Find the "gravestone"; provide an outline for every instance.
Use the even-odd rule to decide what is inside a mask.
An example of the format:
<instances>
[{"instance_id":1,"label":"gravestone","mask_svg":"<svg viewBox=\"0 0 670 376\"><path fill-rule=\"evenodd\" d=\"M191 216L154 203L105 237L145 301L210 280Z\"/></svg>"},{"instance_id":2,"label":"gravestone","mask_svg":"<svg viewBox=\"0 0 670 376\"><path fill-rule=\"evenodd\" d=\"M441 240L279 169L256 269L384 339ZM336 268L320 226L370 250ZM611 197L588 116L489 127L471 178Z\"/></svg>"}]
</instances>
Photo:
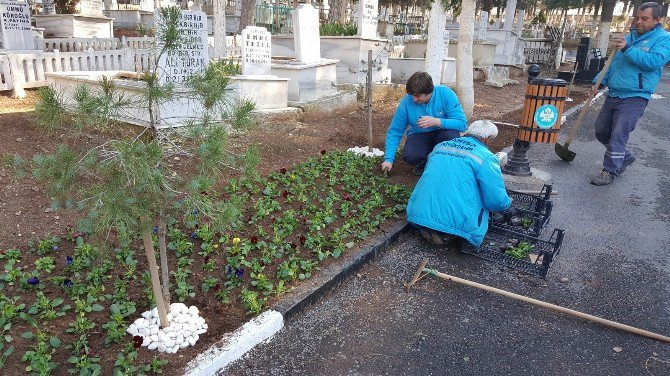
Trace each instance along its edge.
<instances>
[{"instance_id":1,"label":"gravestone","mask_svg":"<svg viewBox=\"0 0 670 376\"><path fill-rule=\"evenodd\" d=\"M0 3L0 49L13 50L35 50L35 45L31 28L31 24L29 6L26 2L12 1L1 0Z\"/></svg>"},{"instance_id":2,"label":"gravestone","mask_svg":"<svg viewBox=\"0 0 670 376\"><path fill-rule=\"evenodd\" d=\"M377 38L378 8L378 0L361 0L359 4L358 31L358 35L362 38Z\"/></svg>"},{"instance_id":3,"label":"gravestone","mask_svg":"<svg viewBox=\"0 0 670 376\"><path fill-rule=\"evenodd\" d=\"M80 15L84 16L97 17L104 17L103 13L104 5L103 0L80 0Z\"/></svg>"},{"instance_id":4,"label":"gravestone","mask_svg":"<svg viewBox=\"0 0 670 376\"><path fill-rule=\"evenodd\" d=\"M248 26L242 32L242 75L271 75L271 35L264 27Z\"/></svg>"},{"instance_id":5,"label":"gravestone","mask_svg":"<svg viewBox=\"0 0 670 376\"><path fill-rule=\"evenodd\" d=\"M56 11L55 7L54 0L42 0L42 14L45 15L55 15Z\"/></svg>"},{"instance_id":6,"label":"gravestone","mask_svg":"<svg viewBox=\"0 0 670 376\"><path fill-rule=\"evenodd\" d=\"M163 83L183 84L188 77L205 69L209 60L207 38L207 18L205 13L201 11L181 11L179 31L183 39L181 46L176 50L162 55L157 65L159 81ZM156 25L163 24L158 19L160 16L160 12L156 12ZM157 30L157 34L160 34L161 30ZM163 47L159 45L159 49Z\"/></svg>"},{"instance_id":7,"label":"gravestone","mask_svg":"<svg viewBox=\"0 0 670 376\"><path fill-rule=\"evenodd\" d=\"M294 35L295 57L297 61L308 63L315 62L321 60L320 49L320 44L318 11L311 4L299 4L293 14Z\"/></svg>"},{"instance_id":8,"label":"gravestone","mask_svg":"<svg viewBox=\"0 0 670 376\"><path fill-rule=\"evenodd\" d=\"M140 0L140 10L142 11L146 11L153 12L154 10L155 5L154 4L154 0Z\"/></svg>"}]
</instances>

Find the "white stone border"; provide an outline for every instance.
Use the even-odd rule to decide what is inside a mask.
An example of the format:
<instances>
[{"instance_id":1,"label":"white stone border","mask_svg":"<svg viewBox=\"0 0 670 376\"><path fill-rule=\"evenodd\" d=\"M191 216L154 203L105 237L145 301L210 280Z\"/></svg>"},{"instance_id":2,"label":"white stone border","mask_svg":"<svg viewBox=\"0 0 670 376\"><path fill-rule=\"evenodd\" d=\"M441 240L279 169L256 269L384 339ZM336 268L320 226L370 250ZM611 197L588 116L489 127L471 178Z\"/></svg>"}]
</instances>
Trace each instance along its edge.
<instances>
[{"instance_id":1,"label":"white stone border","mask_svg":"<svg viewBox=\"0 0 670 376\"><path fill-rule=\"evenodd\" d=\"M205 376L214 375L221 370L234 361L238 359L258 344L270 338L276 333L283 328L284 324L282 313L273 310L269 310L262 313L258 316L247 322L233 332L224 335L220 340L187 364L185 371L185 376Z\"/></svg>"}]
</instances>

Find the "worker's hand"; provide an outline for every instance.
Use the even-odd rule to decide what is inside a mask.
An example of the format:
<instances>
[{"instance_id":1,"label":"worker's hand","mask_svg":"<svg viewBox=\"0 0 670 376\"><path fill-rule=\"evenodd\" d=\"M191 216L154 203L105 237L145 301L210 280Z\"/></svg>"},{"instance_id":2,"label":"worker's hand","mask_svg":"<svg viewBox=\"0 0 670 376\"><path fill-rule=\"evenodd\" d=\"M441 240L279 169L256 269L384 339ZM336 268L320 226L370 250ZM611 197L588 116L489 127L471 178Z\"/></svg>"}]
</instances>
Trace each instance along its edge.
<instances>
[{"instance_id":1,"label":"worker's hand","mask_svg":"<svg viewBox=\"0 0 670 376\"><path fill-rule=\"evenodd\" d=\"M623 38L615 38L617 39L613 39L614 45L616 48L620 50L624 48L627 44L626 40Z\"/></svg>"},{"instance_id":2,"label":"worker's hand","mask_svg":"<svg viewBox=\"0 0 670 376\"><path fill-rule=\"evenodd\" d=\"M596 87L595 85L591 87L590 92L591 95L595 96L599 91L598 87Z\"/></svg>"},{"instance_id":3,"label":"worker's hand","mask_svg":"<svg viewBox=\"0 0 670 376\"><path fill-rule=\"evenodd\" d=\"M392 162L384 161L381 165L382 171L386 173L387 173L390 171L391 171L393 164Z\"/></svg>"},{"instance_id":4,"label":"worker's hand","mask_svg":"<svg viewBox=\"0 0 670 376\"><path fill-rule=\"evenodd\" d=\"M441 125L441 120L438 118L433 117L429 116L421 116L418 120L417 125L421 128L440 127Z\"/></svg>"}]
</instances>

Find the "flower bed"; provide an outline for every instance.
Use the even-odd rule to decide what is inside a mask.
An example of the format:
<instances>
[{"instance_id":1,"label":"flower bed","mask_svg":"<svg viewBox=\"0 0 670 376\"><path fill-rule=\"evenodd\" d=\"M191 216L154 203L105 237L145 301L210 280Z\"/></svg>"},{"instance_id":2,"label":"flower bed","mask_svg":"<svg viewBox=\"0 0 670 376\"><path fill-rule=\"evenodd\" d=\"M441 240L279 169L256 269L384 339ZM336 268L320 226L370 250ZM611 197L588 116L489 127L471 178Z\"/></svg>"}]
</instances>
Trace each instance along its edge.
<instances>
[{"instance_id":1,"label":"flower bed","mask_svg":"<svg viewBox=\"0 0 670 376\"><path fill-rule=\"evenodd\" d=\"M405 186L391 184L378 173L378 158L363 158L350 153L321 151L323 155L300 164L291 169L282 168L263 178L243 178L230 180L222 192L210 192L212 199L239 200L246 203L243 213L227 213L232 227L222 232L216 231L197 211L185 213L182 222L173 224L168 231L169 268L173 294L171 301L197 306L208 326L197 342L173 355L151 351L142 346L151 342L126 333L127 327L154 304L150 280L139 244L106 244L94 242L71 227L58 236L46 236L21 249L4 250L0 255L5 270L0 274L0 321L2 330L0 360L1 374L20 374L25 372L37 374L96 373L111 374L115 370L123 370L123 374L158 373L168 361L171 370L181 369L188 361L217 340L222 333L235 329L251 315L261 312L300 280L307 279L323 265L372 235L388 220L402 215L409 192Z\"/></svg>"}]
</instances>

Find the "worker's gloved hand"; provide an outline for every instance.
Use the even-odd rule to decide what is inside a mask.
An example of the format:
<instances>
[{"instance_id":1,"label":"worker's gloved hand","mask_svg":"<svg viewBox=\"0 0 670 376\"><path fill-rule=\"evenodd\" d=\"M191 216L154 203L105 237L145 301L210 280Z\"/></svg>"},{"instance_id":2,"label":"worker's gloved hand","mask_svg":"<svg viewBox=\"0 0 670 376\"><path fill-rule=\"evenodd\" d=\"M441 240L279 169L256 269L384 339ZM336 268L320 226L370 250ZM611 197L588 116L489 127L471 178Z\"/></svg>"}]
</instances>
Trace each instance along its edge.
<instances>
[{"instance_id":1,"label":"worker's gloved hand","mask_svg":"<svg viewBox=\"0 0 670 376\"><path fill-rule=\"evenodd\" d=\"M499 224L507 222L514 216L517 214L517 209L512 206L509 207L509 208L503 211L499 212L492 212L492 220L494 224Z\"/></svg>"}]
</instances>

